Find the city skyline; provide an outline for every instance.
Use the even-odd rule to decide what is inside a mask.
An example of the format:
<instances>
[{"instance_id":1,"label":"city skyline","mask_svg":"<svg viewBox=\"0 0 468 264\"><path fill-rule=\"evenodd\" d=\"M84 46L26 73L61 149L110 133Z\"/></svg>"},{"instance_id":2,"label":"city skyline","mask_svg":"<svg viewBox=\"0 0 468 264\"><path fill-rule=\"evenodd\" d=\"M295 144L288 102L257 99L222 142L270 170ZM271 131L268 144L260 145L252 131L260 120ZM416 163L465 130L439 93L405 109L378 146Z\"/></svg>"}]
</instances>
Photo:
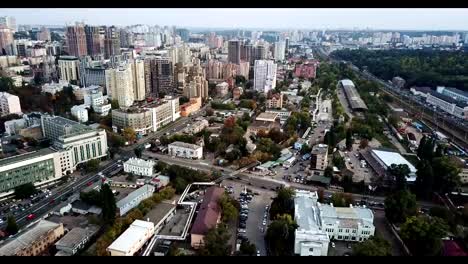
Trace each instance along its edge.
<instances>
[{"instance_id":1,"label":"city skyline","mask_svg":"<svg viewBox=\"0 0 468 264\"><path fill-rule=\"evenodd\" d=\"M245 29L354 29L391 30L463 31L468 31L468 9L440 9L432 8L420 9L388 8L384 9L366 8L344 9L346 8L328 9L324 8L316 9L270 8L255 9L241 8L231 9L216 8L208 9L204 8L158 9L118 9L114 8L104 9L95 8L89 9L82 8L64 9L41 8L37 9L20 9L0 9L0 16L6 15L15 17L18 24L37 25L64 25L76 22L84 22L89 24L125 26L138 24L159 25L166 25L190 28Z\"/></svg>"}]
</instances>

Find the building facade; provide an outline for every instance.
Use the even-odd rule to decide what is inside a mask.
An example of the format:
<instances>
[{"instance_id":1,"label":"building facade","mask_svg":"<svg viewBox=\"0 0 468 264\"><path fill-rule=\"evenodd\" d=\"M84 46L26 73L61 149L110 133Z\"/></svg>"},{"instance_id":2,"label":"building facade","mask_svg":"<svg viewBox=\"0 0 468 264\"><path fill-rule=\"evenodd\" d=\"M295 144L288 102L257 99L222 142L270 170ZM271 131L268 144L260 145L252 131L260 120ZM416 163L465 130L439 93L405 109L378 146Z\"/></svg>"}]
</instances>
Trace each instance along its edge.
<instances>
[{"instance_id":1,"label":"building facade","mask_svg":"<svg viewBox=\"0 0 468 264\"><path fill-rule=\"evenodd\" d=\"M3 196L14 191L15 187L28 183L32 183L38 185L57 180L62 176L60 161L58 154L52 150L47 148L41 150L18 155L0 160L0 195Z\"/></svg>"},{"instance_id":2,"label":"building facade","mask_svg":"<svg viewBox=\"0 0 468 264\"><path fill-rule=\"evenodd\" d=\"M161 94L170 95L173 93L175 87L174 78L173 63L170 59L166 58L158 57L149 57L145 59L145 63L144 70L145 68L146 93L148 96L155 97L159 97Z\"/></svg>"},{"instance_id":3,"label":"building facade","mask_svg":"<svg viewBox=\"0 0 468 264\"><path fill-rule=\"evenodd\" d=\"M78 23L74 26L68 26L66 29L66 42L68 49L68 51L69 55L74 56L80 58L78 57L86 56L88 52L87 51L87 46L85 30L84 25Z\"/></svg>"},{"instance_id":4,"label":"building facade","mask_svg":"<svg viewBox=\"0 0 468 264\"><path fill-rule=\"evenodd\" d=\"M156 188L152 185L147 184L143 186L132 192L127 196L121 200L117 202L116 206L120 216L124 216L127 213L132 209L138 206L140 202L152 196Z\"/></svg>"},{"instance_id":5,"label":"building facade","mask_svg":"<svg viewBox=\"0 0 468 264\"><path fill-rule=\"evenodd\" d=\"M10 94L6 92L0 92L0 116L2 116L10 114L21 114L22 112L19 97L15 95Z\"/></svg>"},{"instance_id":6,"label":"building facade","mask_svg":"<svg viewBox=\"0 0 468 264\"><path fill-rule=\"evenodd\" d=\"M324 171L328 165L328 145L323 144L320 144L313 146L311 154L311 169L313 170L317 170Z\"/></svg>"},{"instance_id":7,"label":"building facade","mask_svg":"<svg viewBox=\"0 0 468 264\"><path fill-rule=\"evenodd\" d=\"M133 105L135 93L134 88L134 84L132 68L130 64L122 64L116 69L109 69L105 71L106 79L106 85L107 95L113 99L118 101L119 107L124 109L128 108Z\"/></svg>"},{"instance_id":8,"label":"building facade","mask_svg":"<svg viewBox=\"0 0 468 264\"><path fill-rule=\"evenodd\" d=\"M265 94L276 87L276 75L277 65L273 61L263 60L256 60L254 67L254 85L253 87L255 90Z\"/></svg>"},{"instance_id":9,"label":"building facade","mask_svg":"<svg viewBox=\"0 0 468 264\"><path fill-rule=\"evenodd\" d=\"M96 56L101 54L100 37L100 27L96 26L94 26L86 25L84 28L86 41L87 49L87 54L91 56Z\"/></svg>"},{"instance_id":10,"label":"building facade","mask_svg":"<svg viewBox=\"0 0 468 264\"><path fill-rule=\"evenodd\" d=\"M238 40L230 40L228 43L228 61L231 63L238 64L240 63L241 49L241 42Z\"/></svg>"},{"instance_id":11,"label":"building facade","mask_svg":"<svg viewBox=\"0 0 468 264\"><path fill-rule=\"evenodd\" d=\"M78 82L80 80L79 71L79 61L77 57L71 56L60 56L58 63L59 72L60 76L60 80L68 82L74 81Z\"/></svg>"},{"instance_id":12,"label":"building facade","mask_svg":"<svg viewBox=\"0 0 468 264\"><path fill-rule=\"evenodd\" d=\"M71 108L71 113L79 122L84 123L88 121L88 110L86 105L76 105Z\"/></svg>"},{"instance_id":13,"label":"building facade","mask_svg":"<svg viewBox=\"0 0 468 264\"><path fill-rule=\"evenodd\" d=\"M0 256L40 256L48 250L58 239L64 235L64 228L62 223L58 224L50 221L45 220L41 220L29 230L15 238L15 239L3 245L0 249Z\"/></svg>"},{"instance_id":14,"label":"building facade","mask_svg":"<svg viewBox=\"0 0 468 264\"><path fill-rule=\"evenodd\" d=\"M124 163L124 171L127 173L131 173L135 175L138 175L150 177L154 175L154 170L155 162L151 160L146 160L135 158L131 158L125 162Z\"/></svg>"},{"instance_id":15,"label":"building facade","mask_svg":"<svg viewBox=\"0 0 468 264\"><path fill-rule=\"evenodd\" d=\"M168 145L168 153L170 156L174 156L183 158L192 159L201 159L203 156L203 147L193 144L186 143L184 142L180 142L176 141Z\"/></svg>"},{"instance_id":16,"label":"building facade","mask_svg":"<svg viewBox=\"0 0 468 264\"><path fill-rule=\"evenodd\" d=\"M120 109L118 110L116 109L111 112L112 116L112 123L114 130L118 128L119 129L123 129L129 127L135 130L138 135L145 135L149 133L149 132L153 130L153 118L152 114L153 114L150 110L146 109L140 109L133 108L125 110Z\"/></svg>"},{"instance_id":17,"label":"building facade","mask_svg":"<svg viewBox=\"0 0 468 264\"><path fill-rule=\"evenodd\" d=\"M107 250L111 256L132 256L141 249L144 245L154 234L155 230L154 223L140 220L135 220L126 231L119 236L107 249Z\"/></svg>"}]
</instances>

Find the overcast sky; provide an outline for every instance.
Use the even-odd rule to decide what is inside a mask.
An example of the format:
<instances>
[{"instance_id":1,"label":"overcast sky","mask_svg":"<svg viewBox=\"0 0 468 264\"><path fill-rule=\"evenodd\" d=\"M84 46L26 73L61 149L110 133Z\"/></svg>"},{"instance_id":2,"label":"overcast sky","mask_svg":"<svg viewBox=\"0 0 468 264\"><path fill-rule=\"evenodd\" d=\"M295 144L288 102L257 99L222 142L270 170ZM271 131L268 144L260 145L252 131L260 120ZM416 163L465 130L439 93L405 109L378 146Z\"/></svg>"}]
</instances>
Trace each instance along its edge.
<instances>
[{"instance_id":1,"label":"overcast sky","mask_svg":"<svg viewBox=\"0 0 468 264\"><path fill-rule=\"evenodd\" d=\"M0 9L0 16L7 15L16 17L18 24L29 24L62 25L80 20L90 24L109 25L118 25L144 24L155 25L173 25L183 27L251 28L294 28L303 29L326 28L332 29L339 28L351 28L356 27L361 28L386 29L421 30L468 30L468 9L369 9L289 9L278 8L262 9L221 9L215 8L209 9L205 8L197 9L115 9L111 8L107 9L53 9L49 8L39 9Z\"/></svg>"}]
</instances>

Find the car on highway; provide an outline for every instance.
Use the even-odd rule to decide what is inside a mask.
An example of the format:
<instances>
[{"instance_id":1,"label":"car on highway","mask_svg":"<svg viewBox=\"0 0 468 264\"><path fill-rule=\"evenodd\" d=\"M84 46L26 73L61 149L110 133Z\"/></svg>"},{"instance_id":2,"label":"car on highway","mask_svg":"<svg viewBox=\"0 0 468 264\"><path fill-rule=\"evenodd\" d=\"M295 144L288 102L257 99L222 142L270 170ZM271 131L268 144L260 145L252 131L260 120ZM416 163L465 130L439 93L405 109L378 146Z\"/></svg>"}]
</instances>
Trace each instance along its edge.
<instances>
[{"instance_id":1,"label":"car on highway","mask_svg":"<svg viewBox=\"0 0 468 264\"><path fill-rule=\"evenodd\" d=\"M36 215L35 217L35 214L29 214L26 218L27 220L31 220L35 219Z\"/></svg>"}]
</instances>

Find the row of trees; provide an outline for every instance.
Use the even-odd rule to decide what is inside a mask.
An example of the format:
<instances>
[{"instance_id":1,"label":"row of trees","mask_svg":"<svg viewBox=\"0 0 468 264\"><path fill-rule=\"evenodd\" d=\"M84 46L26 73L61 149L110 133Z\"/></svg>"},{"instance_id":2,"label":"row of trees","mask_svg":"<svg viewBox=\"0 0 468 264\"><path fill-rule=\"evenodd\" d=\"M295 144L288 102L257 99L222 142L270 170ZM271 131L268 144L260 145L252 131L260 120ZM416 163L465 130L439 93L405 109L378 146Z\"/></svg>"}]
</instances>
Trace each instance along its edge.
<instances>
[{"instance_id":1,"label":"row of trees","mask_svg":"<svg viewBox=\"0 0 468 264\"><path fill-rule=\"evenodd\" d=\"M365 49L353 50L343 49L345 50L334 51L331 55L349 61L361 68L365 66L375 75L385 80L389 80L396 76L400 76L406 80L406 87L417 86L429 86L433 87L440 85L455 87L465 90L468 89L468 56L465 52L459 51L455 52L449 51L421 50L367 50Z\"/></svg>"},{"instance_id":2,"label":"row of trees","mask_svg":"<svg viewBox=\"0 0 468 264\"><path fill-rule=\"evenodd\" d=\"M213 180L214 175L209 175L206 173L188 168L183 167L176 165L169 165L163 162L159 161L156 166L156 169L162 173L160 174L166 175L170 177L171 184L177 193L179 194L183 192L187 185L193 182L204 181L209 182L207 181Z\"/></svg>"}]
</instances>

